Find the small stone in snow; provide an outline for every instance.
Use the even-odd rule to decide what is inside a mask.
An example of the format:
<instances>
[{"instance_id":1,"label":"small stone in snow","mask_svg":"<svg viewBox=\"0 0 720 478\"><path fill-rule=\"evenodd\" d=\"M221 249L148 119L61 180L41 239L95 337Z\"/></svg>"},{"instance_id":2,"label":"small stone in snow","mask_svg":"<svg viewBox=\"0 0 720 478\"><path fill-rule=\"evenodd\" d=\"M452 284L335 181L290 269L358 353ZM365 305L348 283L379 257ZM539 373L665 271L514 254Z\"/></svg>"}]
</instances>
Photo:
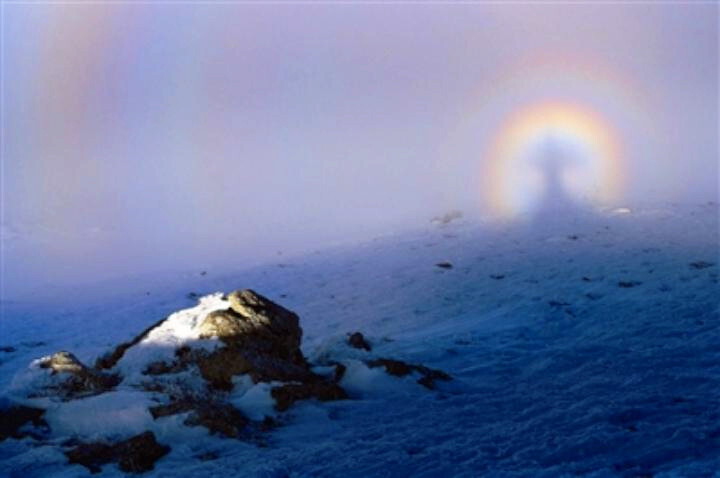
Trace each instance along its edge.
<instances>
[{"instance_id":1,"label":"small stone in snow","mask_svg":"<svg viewBox=\"0 0 720 478\"><path fill-rule=\"evenodd\" d=\"M349 345L357 349L363 349L367 351L371 351L371 347L364 337L362 333L356 332L349 335L348 342Z\"/></svg>"}]
</instances>

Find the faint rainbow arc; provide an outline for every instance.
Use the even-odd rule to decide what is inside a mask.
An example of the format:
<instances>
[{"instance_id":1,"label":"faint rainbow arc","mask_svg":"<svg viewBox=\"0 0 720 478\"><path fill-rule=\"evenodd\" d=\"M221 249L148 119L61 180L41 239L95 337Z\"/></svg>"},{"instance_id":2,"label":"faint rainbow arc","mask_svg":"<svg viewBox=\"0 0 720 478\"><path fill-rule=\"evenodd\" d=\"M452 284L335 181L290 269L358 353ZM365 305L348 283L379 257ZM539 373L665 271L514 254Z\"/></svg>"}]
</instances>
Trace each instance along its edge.
<instances>
[{"instance_id":1,"label":"faint rainbow arc","mask_svg":"<svg viewBox=\"0 0 720 478\"><path fill-rule=\"evenodd\" d=\"M598 187L596 191L587 191L587 198L596 203L607 203L617 199L623 191L624 185L623 162L624 154L620 135L606 119L593 110L576 103L565 101L544 101L535 103L511 114L501 123L486 154L481 175L483 200L493 214L503 216L511 216L524 212L521 204L514 200L510 188L517 187L504 179L513 174L513 169L523 167L520 163L523 152L528 149L538 136L550 131L580 142L594 153L595 167L598 173L597 181Z\"/></svg>"}]
</instances>

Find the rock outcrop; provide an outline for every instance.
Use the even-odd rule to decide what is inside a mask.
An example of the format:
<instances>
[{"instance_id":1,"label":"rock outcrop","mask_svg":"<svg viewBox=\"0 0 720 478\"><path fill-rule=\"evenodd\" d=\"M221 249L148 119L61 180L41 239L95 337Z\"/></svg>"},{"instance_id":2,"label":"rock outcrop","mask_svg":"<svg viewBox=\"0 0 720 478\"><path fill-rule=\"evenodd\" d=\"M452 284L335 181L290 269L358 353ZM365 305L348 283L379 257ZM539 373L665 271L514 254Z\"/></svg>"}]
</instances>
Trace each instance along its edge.
<instances>
[{"instance_id":1,"label":"rock outcrop","mask_svg":"<svg viewBox=\"0 0 720 478\"><path fill-rule=\"evenodd\" d=\"M401 377L416 373L421 376L417 379L417 383L429 389L436 389L435 381L447 381L451 380L451 376L440 370L432 369L423 365L411 364L398 360L383 358L369 361L365 363L371 368L380 367L384 367L388 374Z\"/></svg>"},{"instance_id":2,"label":"rock outcrop","mask_svg":"<svg viewBox=\"0 0 720 478\"><path fill-rule=\"evenodd\" d=\"M300 348L302 333L297 315L251 290L239 290L228 295L229 308L210 311L198 325L198 338L202 340L219 339L220 345L212 350L201 347L193 348L186 346L179 347L172 362L152 362L144 372L149 375L172 374L195 366L212 390L228 391L233 388L232 377L248 374L254 382L287 381L312 382L317 380Z\"/></svg>"},{"instance_id":3,"label":"rock outcrop","mask_svg":"<svg viewBox=\"0 0 720 478\"><path fill-rule=\"evenodd\" d=\"M305 383L292 383L273 388L271 394L276 402L276 409L279 411L285 411L295 402L301 400L305 400L313 398L322 401L329 401L347 399L348 396L344 389L334 382L320 380L315 382Z\"/></svg>"},{"instance_id":4,"label":"rock outcrop","mask_svg":"<svg viewBox=\"0 0 720 478\"><path fill-rule=\"evenodd\" d=\"M155 403L147 409L155 421L173 415L185 414L182 424L207 428L209 432L226 438L249 439L274 426L276 421L265 412L251 420L235 404L231 397L237 384L258 390L274 402L275 411L284 412L298 401L312 399L322 401L341 400L349 398L342 385L347 369L342 358L310 364L301 351L302 331L297 314L246 288L224 296L217 294L201 298L196 307L177 312L150 327L97 360L94 367L88 367L70 352L62 351L34 362L30 370L30 391L25 398L48 397L66 401L109 392L117 388L147 391ZM114 462L125 472L142 472L152 469L155 462L170 451L167 446L157 443L153 434L147 431L124 441L77 443L65 452L70 462L82 464L94 473L101 471L103 465ZM346 345L358 349L368 367L384 367L388 373L397 376L413 375L425 387L434 389L436 380L450 380L444 372L387 358L372 359L370 344L359 331L348 335ZM20 436L18 430L29 423L42 424L43 409L19 406L1 415L0 439Z\"/></svg>"},{"instance_id":5,"label":"rock outcrop","mask_svg":"<svg viewBox=\"0 0 720 478\"><path fill-rule=\"evenodd\" d=\"M42 359L37 363L40 368L50 369L52 375L57 375L56 379L46 387L46 393L54 394L66 400L98 394L110 390L121 381L117 375L104 373L90 368L80 362L71 352L61 351Z\"/></svg>"},{"instance_id":6,"label":"rock outcrop","mask_svg":"<svg viewBox=\"0 0 720 478\"><path fill-rule=\"evenodd\" d=\"M200 325L200 338L217 337L225 345L214 352L198 356L198 364L203 375L215 388L228 389L231 385L230 380L234 375L249 374L255 382L276 380L283 381L299 380L304 382L313 378L307 362L300 349L302 331L299 325L299 318L295 313L275 303L251 290L247 289L233 292L227 297L231 308L210 312Z\"/></svg>"},{"instance_id":7,"label":"rock outcrop","mask_svg":"<svg viewBox=\"0 0 720 478\"><path fill-rule=\"evenodd\" d=\"M74 463L82 465L89 469L91 473L99 473L104 465L115 461L122 471L136 473L152 470L156 461L164 456L169 452L170 448L157 442L154 434L148 431L123 441L114 444L103 442L80 443L65 453L70 463Z\"/></svg>"},{"instance_id":8,"label":"rock outcrop","mask_svg":"<svg viewBox=\"0 0 720 478\"><path fill-rule=\"evenodd\" d=\"M155 419L182 413L190 413L184 423L190 426L204 426L214 433L231 438L239 438L244 435L243 430L253 423L238 410L218 398L234 388L233 377L248 375L255 382L285 382L272 388L271 393L278 411L286 411L296 400L317 399L323 401L346 399L347 394L338 383L342 374L327 378L313 373L301 350L302 331L297 314L250 290L240 290L227 295L228 308L211 310L198 323L198 341L219 340L216 348L183 346L176 348L172 362L158 361L149 363L142 373L155 378L149 384L152 390L168 393L168 402L151 407L149 411ZM207 385L207 394L198 396L194 390L177 390L177 382L172 382L173 391L163 388L161 377L195 369Z\"/></svg>"},{"instance_id":9,"label":"rock outcrop","mask_svg":"<svg viewBox=\"0 0 720 478\"><path fill-rule=\"evenodd\" d=\"M350 334L348 338L348 344L352 347L358 349L362 349L366 351L371 351L372 347L367 341L362 333L358 332L353 332L355 333Z\"/></svg>"},{"instance_id":10,"label":"rock outcrop","mask_svg":"<svg viewBox=\"0 0 720 478\"><path fill-rule=\"evenodd\" d=\"M45 410L40 408L30 407L13 403L9 403L3 405L0 409L0 443L8 438L21 438L33 434L25 429L28 425L36 427L46 426L43 417Z\"/></svg>"}]
</instances>

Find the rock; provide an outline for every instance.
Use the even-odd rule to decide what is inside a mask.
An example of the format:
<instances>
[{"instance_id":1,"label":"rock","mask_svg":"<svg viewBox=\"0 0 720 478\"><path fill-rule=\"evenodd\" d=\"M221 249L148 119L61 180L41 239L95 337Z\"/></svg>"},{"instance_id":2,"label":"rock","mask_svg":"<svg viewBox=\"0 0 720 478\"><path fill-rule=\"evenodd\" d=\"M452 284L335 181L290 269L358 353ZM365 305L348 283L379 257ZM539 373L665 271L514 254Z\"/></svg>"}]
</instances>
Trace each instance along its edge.
<instances>
[{"instance_id":1,"label":"rock","mask_svg":"<svg viewBox=\"0 0 720 478\"><path fill-rule=\"evenodd\" d=\"M554 300L554 299L548 301L549 306L555 308L559 308L571 305L571 304L565 301L559 300Z\"/></svg>"},{"instance_id":2,"label":"rock","mask_svg":"<svg viewBox=\"0 0 720 478\"><path fill-rule=\"evenodd\" d=\"M81 464L94 473L102 472L102 465L112 462L117 462L120 470L127 472L140 473L153 469L156 461L164 456L170 451L169 447L158 443L153 433L148 431L116 444L110 444L102 442L82 443L65 453L71 463Z\"/></svg>"},{"instance_id":3,"label":"rock","mask_svg":"<svg viewBox=\"0 0 720 478\"><path fill-rule=\"evenodd\" d=\"M117 375L107 374L91 369L80 362L71 352L61 351L43 359L39 363L39 368L47 368L51 370L51 375L62 375L54 384L45 388L50 391L67 400L101 393L112 389L122 380Z\"/></svg>"},{"instance_id":4,"label":"rock","mask_svg":"<svg viewBox=\"0 0 720 478\"><path fill-rule=\"evenodd\" d=\"M704 261L696 261L689 264L691 268L699 270L708 268L713 266L714 264L715 263Z\"/></svg>"},{"instance_id":5,"label":"rock","mask_svg":"<svg viewBox=\"0 0 720 478\"><path fill-rule=\"evenodd\" d=\"M271 391L272 397L276 400L276 404L275 408L280 411L285 411L296 401L314 398L323 401L329 401L347 399L347 394L337 383L322 381L298 384L293 383L275 387Z\"/></svg>"},{"instance_id":6,"label":"rock","mask_svg":"<svg viewBox=\"0 0 720 478\"><path fill-rule=\"evenodd\" d=\"M250 421L244 414L229 404L206 403L197 407L193 413L186 419L184 423L190 426L202 426L206 428L213 434L219 434L229 438L240 438Z\"/></svg>"},{"instance_id":7,"label":"rock","mask_svg":"<svg viewBox=\"0 0 720 478\"><path fill-rule=\"evenodd\" d=\"M434 224L444 225L448 224L453 221L462 218L463 215L461 211L455 210L451 210L440 216L433 217L430 222Z\"/></svg>"},{"instance_id":8,"label":"rock","mask_svg":"<svg viewBox=\"0 0 720 478\"><path fill-rule=\"evenodd\" d=\"M14 347L10 346L0 346L0 352L8 353L12 353L16 351L16 350Z\"/></svg>"},{"instance_id":9,"label":"rock","mask_svg":"<svg viewBox=\"0 0 720 478\"><path fill-rule=\"evenodd\" d=\"M98 442L93 443L81 443L65 453L70 464L79 464L86 467L93 474L98 473L102 471L102 466L115 460L114 447L109 444Z\"/></svg>"},{"instance_id":10,"label":"rock","mask_svg":"<svg viewBox=\"0 0 720 478\"><path fill-rule=\"evenodd\" d=\"M183 423L189 426L202 426L206 428L212 433L221 435L230 438L239 438L244 435L246 427L250 424L250 420L240 411L231 405L220 401L215 397L211 395L193 397L188 395L182 398L175 399L169 403L150 407L149 411L154 419L184 413L191 412Z\"/></svg>"},{"instance_id":11,"label":"rock","mask_svg":"<svg viewBox=\"0 0 720 478\"><path fill-rule=\"evenodd\" d=\"M97 359L94 367L99 370L110 369L116 365L118 361L122 358L127 350L138 343L143 339L154 329L162 324L166 319L165 317L144 330L138 335L130 341L118 345L112 352Z\"/></svg>"},{"instance_id":12,"label":"rock","mask_svg":"<svg viewBox=\"0 0 720 478\"><path fill-rule=\"evenodd\" d=\"M383 358L366 362L369 368L384 367L387 373L395 376L402 377L410 374L415 371L422 376L416 382L430 389L435 389L435 381L439 380L448 381L452 379L450 375L440 370L432 369L422 365L409 364L399 360Z\"/></svg>"},{"instance_id":13,"label":"rock","mask_svg":"<svg viewBox=\"0 0 720 478\"><path fill-rule=\"evenodd\" d=\"M53 373L61 373L65 372L75 374L87 371L87 367L80 362L72 353L65 351L59 351L40 363L41 368L50 368Z\"/></svg>"},{"instance_id":14,"label":"rock","mask_svg":"<svg viewBox=\"0 0 720 478\"><path fill-rule=\"evenodd\" d=\"M452 269L453 267L452 263L445 261L434 264L438 267L444 269Z\"/></svg>"},{"instance_id":15,"label":"rock","mask_svg":"<svg viewBox=\"0 0 720 478\"><path fill-rule=\"evenodd\" d=\"M619 281L618 283L618 287L623 288L631 288L642 284L642 282L638 281L630 280L632 281Z\"/></svg>"},{"instance_id":16,"label":"rock","mask_svg":"<svg viewBox=\"0 0 720 478\"><path fill-rule=\"evenodd\" d=\"M315 382L319 378L310 371L310 367L300 348L302 333L297 315L291 311L250 290L238 290L226 296L231 308L213 311L207 314L198 327L200 339L218 338L223 346L213 349L182 347L176 350L175 359L172 363L154 362L148 365L143 372L148 375L161 375L179 372L195 366L212 390L228 391L233 389L233 376L248 374L254 382L286 381Z\"/></svg>"},{"instance_id":17,"label":"rock","mask_svg":"<svg viewBox=\"0 0 720 478\"><path fill-rule=\"evenodd\" d=\"M202 338L206 338L217 337L224 341L231 341L244 333L248 333L252 331L252 324L248 324L244 319L232 310L219 310L209 313L200 325L200 333Z\"/></svg>"},{"instance_id":18,"label":"rock","mask_svg":"<svg viewBox=\"0 0 720 478\"><path fill-rule=\"evenodd\" d=\"M413 369L410 365L404 362L398 360L390 359L384 359L373 360L366 363L371 368L379 367L381 366L385 368L386 372L392 375L400 377L405 376L411 373Z\"/></svg>"},{"instance_id":19,"label":"rock","mask_svg":"<svg viewBox=\"0 0 720 478\"><path fill-rule=\"evenodd\" d=\"M29 397L52 396L44 392L69 400L111 390L121 381L121 376L104 371L110 369L128 373L126 386L150 392L159 401L148 409L154 420L183 413L186 426L204 426L213 434L232 438L255 439L255 434L274 426L273 421L252 421L227 401L236 376L246 374L255 382L271 382L271 393L277 410L284 411L300 400L313 399L324 401L347 399L347 394L340 384L347 367L338 361L322 363L324 376L314 373L301 350L302 329L295 313L250 290L238 290L226 296L215 295L200 299L199 307L179 312L170 317L189 329L178 329L173 321L157 331L161 341L147 341L149 346L182 343L171 354L167 348L156 353L134 355L118 364L131 347L145 347L144 339L167 319L159 321L128 342L121 344L96 362L95 367L88 367L70 352L62 351L35 362L27 371L29 382L42 392ZM86 443L64 444L70 462L84 465L94 473L99 472L106 463L116 462L122 471L140 472L152 469L155 461L166 454L170 448L157 443L152 432L148 432L118 443L98 441ZM423 386L434 388L435 380L450 380L444 372L391 359L368 361L368 366L383 366L388 373L399 376L413 374ZM30 422L40 425L43 411L39 409L18 408L0 414L0 438L14 436L21 427ZM348 335L347 341L350 346L370 352L371 346L360 331ZM166 337L176 330L191 330L191 336Z\"/></svg>"},{"instance_id":20,"label":"rock","mask_svg":"<svg viewBox=\"0 0 720 478\"><path fill-rule=\"evenodd\" d=\"M302 330L299 325L299 318L295 313L276 304L251 290L240 290L229 294L228 299L230 306L229 310L211 312L201 325L201 337L210 337L215 336L227 343L242 341L249 336L263 339L281 355L294 358L298 355L302 334Z\"/></svg>"},{"instance_id":21,"label":"rock","mask_svg":"<svg viewBox=\"0 0 720 478\"><path fill-rule=\"evenodd\" d=\"M174 401L168 404L163 404L151 407L148 410L154 419L155 419L187 412L193 410L196 406L195 404L189 401Z\"/></svg>"},{"instance_id":22,"label":"rock","mask_svg":"<svg viewBox=\"0 0 720 478\"><path fill-rule=\"evenodd\" d=\"M254 330L271 333L270 335L277 340L278 344L293 352L299 349L302 335L302 331L299 325L299 317L293 312L248 289L232 292L228 297L231 309L245 319L247 324L251 325Z\"/></svg>"},{"instance_id":23,"label":"rock","mask_svg":"<svg viewBox=\"0 0 720 478\"><path fill-rule=\"evenodd\" d=\"M362 333L358 332L353 332L355 333L350 334L348 340L348 344L352 347L359 349L363 349L367 351L371 351L371 347L369 343L365 339Z\"/></svg>"},{"instance_id":24,"label":"rock","mask_svg":"<svg viewBox=\"0 0 720 478\"><path fill-rule=\"evenodd\" d=\"M152 432L148 431L130 439L120 443L116 448L119 468L123 471L137 473L152 470L155 462L164 456L170 451L170 447L159 444L156 440L155 436Z\"/></svg>"},{"instance_id":25,"label":"rock","mask_svg":"<svg viewBox=\"0 0 720 478\"><path fill-rule=\"evenodd\" d=\"M175 362L169 364L165 362L161 361L158 361L149 363L142 373L146 375L161 375L175 373L182 371L183 367L179 363Z\"/></svg>"},{"instance_id":26,"label":"rock","mask_svg":"<svg viewBox=\"0 0 720 478\"><path fill-rule=\"evenodd\" d=\"M37 427L39 426L46 425L42 418L46 410L43 409L25 406L17 404L11 404L5 408L0 409L0 443L8 438L21 438L29 434L21 432L21 428L30 423Z\"/></svg>"},{"instance_id":27,"label":"rock","mask_svg":"<svg viewBox=\"0 0 720 478\"><path fill-rule=\"evenodd\" d=\"M276 380L285 381L295 380L302 381L312 379L313 375L309 370L309 366L300 349L302 333L297 315L250 290L240 290L229 294L230 309L210 312L200 325L200 338L218 337L225 346L213 352L200 352L197 359L202 374L215 388L228 389L232 387L231 376L248 373L255 382Z\"/></svg>"},{"instance_id":28,"label":"rock","mask_svg":"<svg viewBox=\"0 0 720 478\"><path fill-rule=\"evenodd\" d=\"M503 274L491 274L490 277L491 278L495 280L501 280L505 278L505 275Z\"/></svg>"},{"instance_id":29,"label":"rock","mask_svg":"<svg viewBox=\"0 0 720 478\"><path fill-rule=\"evenodd\" d=\"M229 391L233 389L232 376L253 372L253 365L249 360L245 359L243 351L236 348L225 347L211 353L197 352L197 364L202 376L209 384L213 389ZM260 373L256 371L253 375L253 380L256 382L262 381L263 378L269 378L270 373Z\"/></svg>"},{"instance_id":30,"label":"rock","mask_svg":"<svg viewBox=\"0 0 720 478\"><path fill-rule=\"evenodd\" d=\"M435 382L438 380L444 381L448 381L452 380L452 377L444 371L433 369L420 365L415 365L415 369L423 376L416 382L422 385L429 389L435 389Z\"/></svg>"},{"instance_id":31,"label":"rock","mask_svg":"<svg viewBox=\"0 0 720 478\"><path fill-rule=\"evenodd\" d=\"M336 363L335 365L335 369L333 375L332 380L336 383L340 382L344 376L346 372L347 368L346 366L340 363Z\"/></svg>"}]
</instances>

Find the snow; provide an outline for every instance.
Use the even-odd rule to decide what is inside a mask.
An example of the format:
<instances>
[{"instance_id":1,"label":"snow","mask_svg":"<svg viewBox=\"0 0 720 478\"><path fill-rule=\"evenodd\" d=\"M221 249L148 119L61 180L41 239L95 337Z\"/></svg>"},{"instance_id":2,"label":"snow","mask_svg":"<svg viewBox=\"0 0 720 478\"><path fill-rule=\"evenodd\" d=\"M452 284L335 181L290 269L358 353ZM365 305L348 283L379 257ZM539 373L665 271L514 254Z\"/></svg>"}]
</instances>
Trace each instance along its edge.
<instances>
[{"instance_id":1,"label":"snow","mask_svg":"<svg viewBox=\"0 0 720 478\"><path fill-rule=\"evenodd\" d=\"M216 293L200 298L197 306L181 310L172 314L157 327L153 328L139 343L127 350L114 369L122 374L128 382L143 380L142 372L150 363L160 361L171 363L175 358L175 350L182 346L191 346L195 348L201 348L212 351L219 345L218 338L200 339L200 324L207 314L215 310L228 309L229 303L223 297L223 293Z\"/></svg>"},{"instance_id":2,"label":"snow","mask_svg":"<svg viewBox=\"0 0 720 478\"><path fill-rule=\"evenodd\" d=\"M153 420L147 408L154 404L145 393L129 390L120 390L58 404L52 404L48 409L44 417L54 434L61 436L75 437L92 440L117 438L122 439L141 433L153 427Z\"/></svg>"},{"instance_id":3,"label":"snow","mask_svg":"<svg viewBox=\"0 0 720 478\"><path fill-rule=\"evenodd\" d=\"M85 468L67 465L59 443L72 436L123 436L148 429L173 448L148 476L226 476L229 470L242 470L246 476L594 476L720 476L720 287L718 283L718 206L714 204L634 206L551 224L496 224L465 218L333 249L241 271L214 270L141 277L79 289L52 288L39 292L34 301L4 302L0 346L14 346L14 352L0 352L0 395L15 395L26 388L30 362L59 350L69 350L86 364L169 314L168 320L125 355L116 368L125 372L152 361L170 357L178 344L216 346L214 339L198 341L197 321L211 310L228 307L219 293L249 287L300 314L304 353L315 363L341 362L348 367L341 383L352 398L342 402L299 402L283 413L274 412L268 386L238 377L229 400L253 418L275 415L282 425L255 441L222 440L203 429L183 426L184 415L152 420L146 410L154 397L137 389L137 377L126 378L116 391L71 402L49 402L50 444L37 446L31 439L0 442L0 476L88 476ZM392 377L362 361L386 356L447 371L455 378L432 392L417 384L414 377ZM371 352L346 347L347 332L362 331L373 347ZM108 477L121 474L112 464L103 468ZM703 269L689 266L697 260L714 264ZM441 261L451 262L451 270L434 266ZM188 297L189 292L200 293L200 301Z\"/></svg>"},{"instance_id":4,"label":"snow","mask_svg":"<svg viewBox=\"0 0 720 478\"><path fill-rule=\"evenodd\" d=\"M275 402L270 393L273 386L281 385L279 382L263 383L253 384L251 380L246 375L241 377L236 377L234 381L235 386L229 398L229 402L243 412L250 420L262 421L266 416L273 417L277 414L274 409Z\"/></svg>"},{"instance_id":5,"label":"snow","mask_svg":"<svg viewBox=\"0 0 720 478\"><path fill-rule=\"evenodd\" d=\"M414 392L414 387L420 387L411 376L402 377L400 378L391 376L384 372L383 367L369 368L363 362L356 360L343 361L347 368L340 385L353 397L364 397L382 396L387 393L396 393L401 390L405 391Z\"/></svg>"}]
</instances>

